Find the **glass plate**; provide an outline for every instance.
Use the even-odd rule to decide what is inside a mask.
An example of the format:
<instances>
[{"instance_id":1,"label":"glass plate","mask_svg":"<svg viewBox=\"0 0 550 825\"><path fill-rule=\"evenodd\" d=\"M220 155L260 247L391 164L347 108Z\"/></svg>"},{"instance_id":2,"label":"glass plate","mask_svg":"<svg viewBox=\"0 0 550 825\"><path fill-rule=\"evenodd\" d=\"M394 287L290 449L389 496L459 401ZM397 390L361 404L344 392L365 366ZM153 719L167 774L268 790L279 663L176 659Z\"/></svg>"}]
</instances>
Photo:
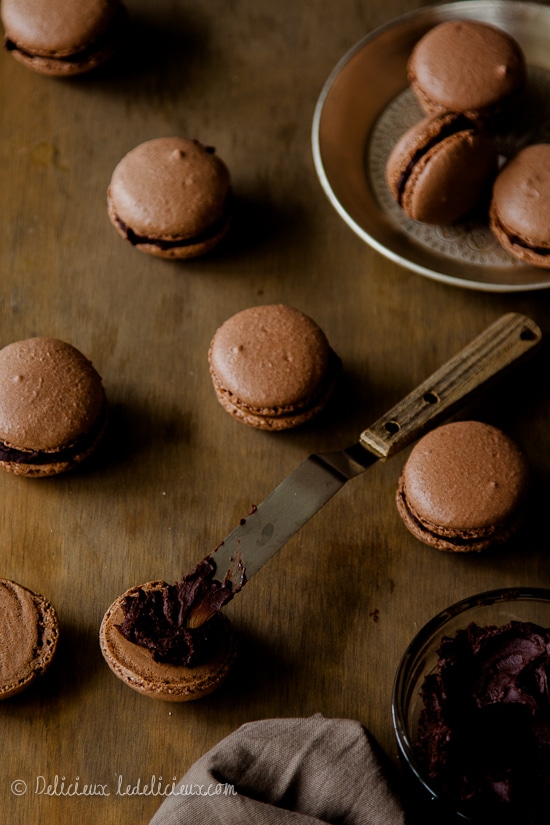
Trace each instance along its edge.
<instances>
[{"instance_id":1,"label":"glass plate","mask_svg":"<svg viewBox=\"0 0 550 825\"><path fill-rule=\"evenodd\" d=\"M550 8L536 3L498 0L463 0L453 3L423 8L391 22L360 40L337 64L324 86L315 109L312 131L312 145L315 168L323 189L337 212L358 236L386 257L426 277L465 288L497 292L538 290L550 287L550 270L531 266L518 261L500 247L482 218L476 218L451 226L438 227L417 223L407 218L391 197L385 181L385 164L390 151L401 134L423 116L407 84L406 71L407 60L415 43L430 27L449 19L476 19L499 26L517 39L525 53L529 69L527 89L521 118L508 133L497 136L500 154L505 158L524 145L535 142L550 142Z\"/></svg>"}]
</instances>

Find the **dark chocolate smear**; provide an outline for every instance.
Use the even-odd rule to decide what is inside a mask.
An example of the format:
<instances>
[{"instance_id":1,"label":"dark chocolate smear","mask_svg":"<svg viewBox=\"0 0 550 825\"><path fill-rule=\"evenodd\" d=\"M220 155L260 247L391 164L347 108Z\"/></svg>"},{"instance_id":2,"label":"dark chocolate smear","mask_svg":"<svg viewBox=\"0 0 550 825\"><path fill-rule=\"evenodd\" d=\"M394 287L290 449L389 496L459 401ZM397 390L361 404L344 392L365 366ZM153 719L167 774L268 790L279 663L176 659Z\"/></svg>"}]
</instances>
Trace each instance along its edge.
<instances>
[{"instance_id":1,"label":"dark chocolate smear","mask_svg":"<svg viewBox=\"0 0 550 825\"><path fill-rule=\"evenodd\" d=\"M230 582L215 580L216 563L208 557L200 562L195 569L178 583L165 585L157 590L138 589L136 593L126 597L123 603L124 619L117 628L126 639L149 650L154 660L158 662L194 667L207 660L216 640L216 615L197 628L187 628L188 619L195 608L200 605L217 613L233 596L235 592Z\"/></svg>"}]
</instances>

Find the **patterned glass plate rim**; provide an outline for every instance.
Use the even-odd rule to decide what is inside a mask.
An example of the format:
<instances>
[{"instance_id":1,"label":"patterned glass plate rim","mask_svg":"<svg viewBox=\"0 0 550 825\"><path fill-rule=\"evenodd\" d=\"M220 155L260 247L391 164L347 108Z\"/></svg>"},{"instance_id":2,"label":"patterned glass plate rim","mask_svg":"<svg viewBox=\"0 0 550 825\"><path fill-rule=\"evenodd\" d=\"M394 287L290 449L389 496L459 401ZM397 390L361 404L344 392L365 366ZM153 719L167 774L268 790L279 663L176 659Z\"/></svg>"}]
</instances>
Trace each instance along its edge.
<instances>
[{"instance_id":1,"label":"patterned glass plate rim","mask_svg":"<svg viewBox=\"0 0 550 825\"><path fill-rule=\"evenodd\" d=\"M517 39L525 52L529 69L529 79L521 117L511 130L498 136L500 154L504 159L526 143L550 141L550 8L537 3L496 0L461 0L452 3L422 8L382 26L360 40L336 65L325 84L315 107L312 130L312 145L315 168L323 190L339 215L360 238L387 258L419 274L455 286L493 292L518 292L550 288L550 270L519 262L500 247L487 226L483 215L449 227L434 227L410 221L395 203L388 191L384 176L386 159L400 134L423 116L405 79L407 59L414 44L432 26L449 19L478 19L501 27Z\"/></svg>"}]
</instances>

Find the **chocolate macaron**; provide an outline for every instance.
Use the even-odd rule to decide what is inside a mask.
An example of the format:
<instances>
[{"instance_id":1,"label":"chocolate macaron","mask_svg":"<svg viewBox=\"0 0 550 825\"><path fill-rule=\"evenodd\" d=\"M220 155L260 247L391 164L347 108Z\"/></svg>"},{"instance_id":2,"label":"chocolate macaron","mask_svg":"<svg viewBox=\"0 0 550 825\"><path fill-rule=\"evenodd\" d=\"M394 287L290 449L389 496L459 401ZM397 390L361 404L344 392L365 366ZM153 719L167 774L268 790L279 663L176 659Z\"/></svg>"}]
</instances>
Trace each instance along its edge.
<instances>
[{"instance_id":1,"label":"chocolate macaron","mask_svg":"<svg viewBox=\"0 0 550 825\"><path fill-rule=\"evenodd\" d=\"M213 149L199 142L178 137L169 137L150 140L140 144L123 157L114 170L107 194L109 218L120 235L141 251L161 258L176 259L194 258L210 251L225 237L229 228L232 209L232 193L229 170Z\"/></svg>"},{"instance_id":2,"label":"chocolate macaron","mask_svg":"<svg viewBox=\"0 0 550 825\"><path fill-rule=\"evenodd\" d=\"M104 615L99 632L100 649L111 671L130 688L151 698L173 702L183 702L202 698L220 687L229 675L237 655L237 644L232 625L224 614L217 612L203 625L196 629L188 629L185 624L186 617L178 591L179 584L169 585L162 581L153 581L130 589L116 599Z\"/></svg>"},{"instance_id":3,"label":"chocolate macaron","mask_svg":"<svg viewBox=\"0 0 550 825\"><path fill-rule=\"evenodd\" d=\"M56 651L59 635L59 626L57 614L51 602L43 596L34 593L16 582L0 578L0 700L10 697L24 690L49 668Z\"/></svg>"},{"instance_id":4,"label":"chocolate macaron","mask_svg":"<svg viewBox=\"0 0 550 825\"><path fill-rule=\"evenodd\" d=\"M398 141L389 156L386 167L386 179L392 195L408 216L414 220L431 224L450 224L466 216L490 190L490 186L497 172L497 151L493 139L480 131L476 123L460 113L446 112L433 116L426 117L404 133Z\"/></svg>"},{"instance_id":5,"label":"chocolate macaron","mask_svg":"<svg viewBox=\"0 0 550 825\"><path fill-rule=\"evenodd\" d=\"M501 246L521 261L539 267L550 268L550 144L533 144L523 149L504 166L494 183L489 217L491 229Z\"/></svg>"},{"instance_id":6,"label":"chocolate macaron","mask_svg":"<svg viewBox=\"0 0 550 825\"><path fill-rule=\"evenodd\" d=\"M216 395L223 408L239 421L261 430L282 430L297 426L310 420L324 408L333 393L341 368L340 360L331 347L325 334L314 320L299 310L282 304L254 306L241 311L226 320L213 336L208 355L210 372Z\"/></svg>"},{"instance_id":7,"label":"chocolate macaron","mask_svg":"<svg viewBox=\"0 0 550 825\"><path fill-rule=\"evenodd\" d=\"M410 85L421 107L426 114L447 111L461 112L475 119L487 119L502 115L519 99L526 85L527 74L525 57L519 43L505 31L495 26L477 20L450 20L439 24L428 31L416 44L410 56L407 71Z\"/></svg>"},{"instance_id":8,"label":"chocolate macaron","mask_svg":"<svg viewBox=\"0 0 550 825\"><path fill-rule=\"evenodd\" d=\"M125 7L117 0L27 0L2 0L1 15L5 33L4 44L13 57L29 68L41 74L66 77L90 71L106 61L116 50L120 43L126 21Z\"/></svg>"},{"instance_id":9,"label":"chocolate macaron","mask_svg":"<svg viewBox=\"0 0 550 825\"><path fill-rule=\"evenodd\" d=\"M440 550L456 552L480 552L509 539L520 526L524 513L530 472L524 454L512 439L498 428L478 421L462 421L444 425L428 433L413 448L405 464L398 486L396 499L398 511L410 532L421 541Z\"/></svg>"},{"instance_id":10,"label":"chocolate macaron","mask_svg":"<svg viewBox=\"0 0 550 825\"><path fill-rule=\"evenodd\" d=\"M105 431L107 422L107 405L101 378L89 360L73 346L57 339L36 337L12 343L0 350L0 468L15 474L36 477L53 475L71 469L92 453Z\"/></svg>"}]
</instances>

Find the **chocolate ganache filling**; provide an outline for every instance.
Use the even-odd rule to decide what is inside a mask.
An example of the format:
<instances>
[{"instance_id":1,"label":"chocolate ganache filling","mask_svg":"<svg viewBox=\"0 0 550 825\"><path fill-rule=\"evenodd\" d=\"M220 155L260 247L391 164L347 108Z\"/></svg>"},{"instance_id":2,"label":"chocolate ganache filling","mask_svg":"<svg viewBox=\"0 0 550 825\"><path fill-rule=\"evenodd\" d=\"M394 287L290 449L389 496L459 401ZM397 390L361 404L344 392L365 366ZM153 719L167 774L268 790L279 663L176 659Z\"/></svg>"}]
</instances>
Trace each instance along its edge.
<instances>
[{"instance_id":1,"label":"chocolate ganache filling","mask_svg":"<svg viewBox=\"0 0 550 825\"><path fill-rule=\"evenodd\" d=\"M444 124L440 130L416 150L406 167L399 177L397 184L398 201L401 205L405 189L408 181L415 167L420 160L425 155L435 146L447 138L455 134L465 131L472 131L478 128L475 122L463 114L458 114Z\"/></svg>"},{"instance_id":2,"label":"chocolate ganache filling","mask_svg":"<svg viewBox=\"0 0 550 825\"><path fill-rule=\"evenodd\" d=\"M509 242L513 245L532 252L539 256L546 256L550 255L550 247L541 246L533 243L530 243L525 239L507 229L501 221L496 217L495 221L499 229L507 237Z\"/></svg>"},{"instance_id":3,"label":"chocolate ganache filling","mask_svg":"<svg viewBox=\"0 0 550 825\"><path fill-rule=\"evenodd\" d=\"M213 578L216 568L215 563L208 557L201 561L193 571L176 584L164 584L162 588L148 590L141 588L134 594L126 597L123 603L124 619L117 627L121 634L129 641L148 649L156 662L195 667L208 659L216 640L216 614L233 596L244 583L244 570L241 575L242 584L235 589L229 581L220 581ZM196 628L188 628L188 619L198 606L215 613L213 617Z\"/></svg>"},{"instance_id":4,"label":"chocolate ganache filling","mask_svg":"<svg viewBox=\"0 0 550 825\"><path fill-rule=\"evenodd\" d=\"M134 246L147 245L152 245L157 247L162 250L177 248L199 244L206 242L215 237L220 233L226 224L229 218L230 205L232 198L228 194L221 216L205 229L199 233L191 237L183 238L173 238L167 239L152 237L136 234L117 214L115 218L121 231L129 242Z\"/></svg>"},{"instance_id":5,"label":"chocolate ganache filling","mask_svg":"<svg viewBox=\"0 0 550 825\"><path fill-rule=\"evenodd\" d=\"M75 64L84 64L95 57L97 53L112 47L119 36L122 28L126 21L126 12L122 6L106 32L87 45L80 47L73 52L62 54L48 53L38 51L34 52L20 46L12 39L7 36L4 37L4 47L8 52L15 51L30 59L43 58L50 60Z\"/></svg>"},{"instance_id":6,"label":"chocolate ganache filling","mask_svg":"<svg viewBox=\"0 0 550 825\"><path fill-rule=\"evenodd\" d=\"M481 627L473 623L453 638L443 637L440 646L437 672L426 677L422 691L424 708L419 719L417 749L419 759L435 787L452 800L461 811L477 821L537 825L548 823L550 792L550 630L532 623L513 621L502 627Z\"/></svg>"},{"instance_id":7,"label":"chocolate ganache filling","mask_svg":"<svg viewBox=\"0 0 550 825\"><path fill-rule=\"evenodd\" d=\"M62 445L59 449L50 451L32 450L24 450L9 446L0 440L0 461L26 465L41 465L67 461L86 452L94 443L99 436L106 423L107 415L107 408L105 403L96 421L90 429L68 444Z\"/></svg>"}]
</instances>

